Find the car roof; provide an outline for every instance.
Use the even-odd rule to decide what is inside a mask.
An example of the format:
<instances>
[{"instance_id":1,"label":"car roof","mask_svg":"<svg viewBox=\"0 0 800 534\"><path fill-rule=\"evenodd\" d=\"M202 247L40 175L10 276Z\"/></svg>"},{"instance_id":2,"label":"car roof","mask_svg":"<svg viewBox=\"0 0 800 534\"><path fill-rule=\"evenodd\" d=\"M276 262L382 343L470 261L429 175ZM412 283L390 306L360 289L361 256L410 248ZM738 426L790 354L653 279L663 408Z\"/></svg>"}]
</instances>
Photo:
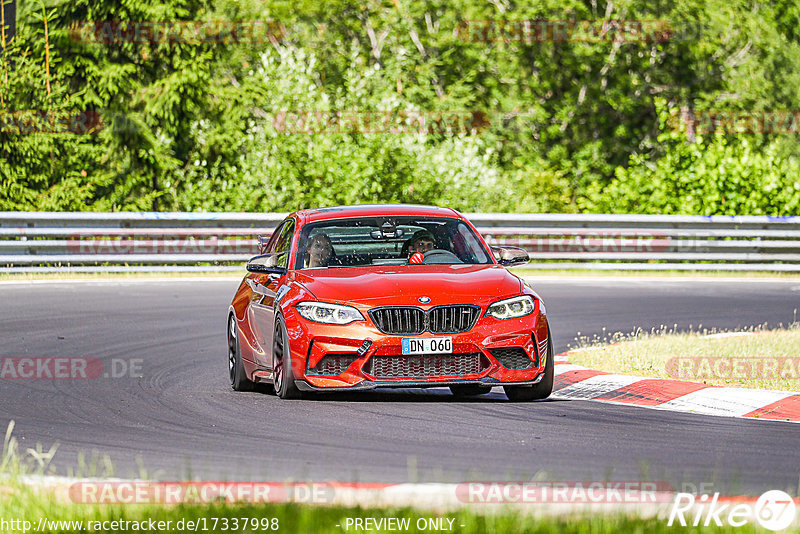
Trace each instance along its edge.
<instances>
[{"instance_id":1,"label":"car roof","mask_svg":"<svg viewBox=\"0 0 800 534\"><path fill-rule=\"evenodd\" d=\"M294 216L304 223L348 217L412 216L431 216L464 218L460 213L451 208L421 205L399 204L365 204L361 205L339 206L318 208L296 211L288 216Z\"/></svg>"}]
</instances>

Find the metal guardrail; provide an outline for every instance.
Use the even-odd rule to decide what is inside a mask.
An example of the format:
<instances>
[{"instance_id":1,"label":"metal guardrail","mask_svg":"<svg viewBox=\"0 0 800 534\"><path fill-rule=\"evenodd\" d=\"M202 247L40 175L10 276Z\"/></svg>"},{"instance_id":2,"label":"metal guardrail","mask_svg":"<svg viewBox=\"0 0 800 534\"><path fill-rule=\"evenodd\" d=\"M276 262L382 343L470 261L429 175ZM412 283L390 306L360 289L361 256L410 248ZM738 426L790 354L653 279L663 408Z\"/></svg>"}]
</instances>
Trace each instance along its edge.
<instances>
[{"instance_id":1,"label":"metal guardrail","mask_svg":"<svg viewBox=\"0 0 800 534\"><path fill-rule=\"evenodd\" d=\"M727 270L800 271L800 217L735 216L609 215L466 213L490 245L520 246L531 254L530 268L559 269L682 270ZM212 271L241 270L241 264L257 252L256 235L268 235L286 215L278 213L177 213L154 212L128 213L0 212L0 272L73 271Z\"/></svg>"}]
</instances>

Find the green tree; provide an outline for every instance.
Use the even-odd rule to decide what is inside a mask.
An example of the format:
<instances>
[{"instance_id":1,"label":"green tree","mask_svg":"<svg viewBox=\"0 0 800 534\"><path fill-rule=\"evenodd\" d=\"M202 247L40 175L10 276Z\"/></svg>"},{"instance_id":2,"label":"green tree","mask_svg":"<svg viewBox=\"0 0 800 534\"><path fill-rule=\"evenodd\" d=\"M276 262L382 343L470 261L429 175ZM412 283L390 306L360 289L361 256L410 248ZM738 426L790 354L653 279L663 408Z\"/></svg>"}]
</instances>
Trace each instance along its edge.
<instances>
[{"instance_id":1,"label":"green tree","mask_svg":"<svg viewBox=\"0 0 800 534\"><path fill-rule=\"evenodd\" d=\"M686 133L670 126L670 115L665 111L661 114L663 131L658 140L667 147L664 156L654 160L642 155L634 156L627 167L618 168L614 180L607 186L593 185L579 205L586 211L598 213L615 213L731 215L749 214L778 216L795 215L800 211L800 159L794 154L787 154L776 140L763 144L754 136L733 136L718 132L707 140L697 136L694 143L687 140Z\"/></svg>"}]
</instances>

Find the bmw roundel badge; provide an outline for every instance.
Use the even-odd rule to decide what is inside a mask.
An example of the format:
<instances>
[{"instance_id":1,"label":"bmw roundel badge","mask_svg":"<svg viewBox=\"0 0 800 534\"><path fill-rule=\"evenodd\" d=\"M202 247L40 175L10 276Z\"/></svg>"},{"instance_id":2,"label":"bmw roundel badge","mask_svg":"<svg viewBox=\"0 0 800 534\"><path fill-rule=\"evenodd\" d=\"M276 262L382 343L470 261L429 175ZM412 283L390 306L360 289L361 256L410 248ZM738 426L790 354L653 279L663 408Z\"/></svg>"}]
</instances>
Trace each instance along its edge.
<instances>
[{"instance_id":1,"label":"bmw roundel badge","mask_svg":"<svg viewBox=\"0 0 800 534\"><path fill-rule=\"evenodd\" d=\"M426 296L422 296L418 298L418 300L419 302L425 304L429 303L432 300L428 297Z\"/></svg>"}]
</instances>

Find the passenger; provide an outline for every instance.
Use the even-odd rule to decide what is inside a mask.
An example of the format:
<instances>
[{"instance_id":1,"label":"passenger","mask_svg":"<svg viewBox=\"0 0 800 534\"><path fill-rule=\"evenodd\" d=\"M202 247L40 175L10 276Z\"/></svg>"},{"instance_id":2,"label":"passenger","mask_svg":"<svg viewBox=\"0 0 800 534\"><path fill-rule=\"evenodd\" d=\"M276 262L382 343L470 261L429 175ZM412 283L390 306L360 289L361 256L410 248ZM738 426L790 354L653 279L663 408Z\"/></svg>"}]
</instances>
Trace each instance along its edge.
<instances>
[{"instance_id":1,"label":"passenger","mask_svg":"<svg viewBox=\"0 0 800 534\"><path fill-rule=\"evenodd\" d=\"M335 259L332 242L329 236L324 233L318 233L309 239L306 249L305 258L305 265L307 268L322 267L328 267Z\"/></svg>"},{"instance_id":2,"label":"passenger","mask_svg":"<svg viewBox=\"0 0 800 534\"><path fill-rule=\"evenodd\" d=\"M401 251L401 256L409 257L417 252L424 253L435 248L435 240L434 236L430 231L423 229L414 233L410 239L405 242Z\"/></svg>"}]
</instances>

